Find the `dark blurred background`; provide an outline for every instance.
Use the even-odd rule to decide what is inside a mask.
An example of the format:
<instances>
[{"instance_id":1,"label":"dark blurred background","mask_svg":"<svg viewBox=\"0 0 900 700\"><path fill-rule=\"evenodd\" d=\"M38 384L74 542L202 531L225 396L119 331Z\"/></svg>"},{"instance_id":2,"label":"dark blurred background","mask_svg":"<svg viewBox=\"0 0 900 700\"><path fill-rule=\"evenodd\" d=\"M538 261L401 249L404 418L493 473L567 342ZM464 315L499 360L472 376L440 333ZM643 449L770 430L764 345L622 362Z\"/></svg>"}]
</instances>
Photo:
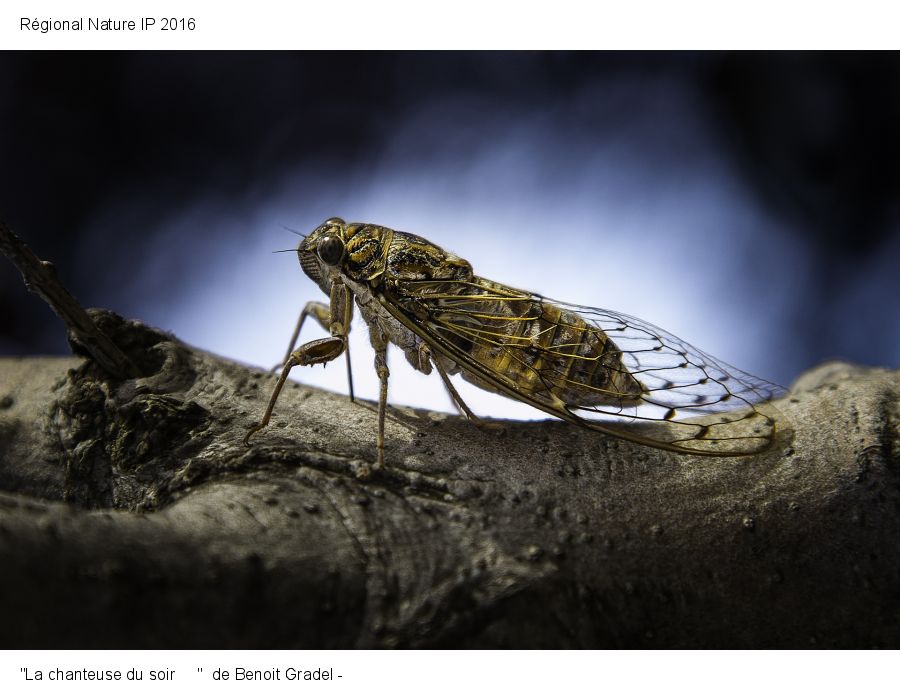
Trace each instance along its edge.
<instances>
[{"instance_id":1,"label":"dark blurred background","mask_svg":"<svg viewBox=\"0 0 900 700\"><path fill-rule=\"evenodd\" d=\"M786 385L813 364L830 358L897 366L900 352L900 55L872 53L167 53L0 53L0 215L41 257L55 261L63 281L86 306L102 306L166 329L213 352L268 366L279 360L303 301L322 296L300 271L294 256L269 254L298 242L285 226L306 231L333 214L414 231L469 259L479 273L558 298L635 314L744 369ZM0 354L68 353L62 325L38 298L28 294L12 265L0 261ZM442 388L411 389L395 355L392 391L398 403L425 403L418 394L433 391L435 407L446 407ZM350 343L363 395L375 393L365 335L358 328ZM308 370L300 379L343 389L343 370Z\"/></svg>"}]
</instances>

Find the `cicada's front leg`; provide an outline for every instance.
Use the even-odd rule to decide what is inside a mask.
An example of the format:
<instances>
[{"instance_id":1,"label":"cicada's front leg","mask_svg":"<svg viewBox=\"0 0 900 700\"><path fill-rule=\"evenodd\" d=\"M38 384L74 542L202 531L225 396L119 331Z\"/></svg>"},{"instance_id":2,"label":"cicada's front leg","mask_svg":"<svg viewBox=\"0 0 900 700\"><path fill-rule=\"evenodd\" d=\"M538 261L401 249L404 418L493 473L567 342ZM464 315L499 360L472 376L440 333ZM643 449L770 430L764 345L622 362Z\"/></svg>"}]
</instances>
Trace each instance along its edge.
<instances>
[{"instance_id":1,"label":"cicada's front leg","mask_svg":"<svg viewBox=\"0 0 900 700\"><path fill-rule=\"evenodd\" d=\"M326 331L330 329L331 313L329 305L319 301L308 301L302 310L294 330L284 357L281 362L272 369L273 372L281 368L287 363L290 358L291 353L295 350L296 343L305 321L307 317L313 317L320 325Z\"/></svg>"},{"instance_id":2,"label":"cicada's front leg","mask_svg":"<svg viewBox=\"0 0 900 700\"><path fill-rule=\"evenodd\" d=\"M295 366L306 366L326 363L338 357L347 350L347 339L353 312L353 293L342 283L336 279L332 281L328 327L331 337L314 340L304 344L292 352L288 356L262 419L248 431L244 438L244 443L249 446L249 440L252 435L266 427L270 420L276 402L291 369ZM307 305L301 318L298 328L311 308L316 310L310 314L320 320L320 308Z\"/></svg>"},{"instance_id":3,"label":"cicada's front leg","mask_svg":"<svg viewBox=\"0 0 900 700\"><path fill-rule=\"evenodd\" d=\"M306 318L311 316L326 330L331 331L332 310L330 306L318 301L310 301L304 307L300 315L283 360L276 366L272 368L273 372L287 365L292 354ZM345 336L345 352L347 369L349 396L352 403L355 399L348 340ZM350 324L348 320L345 331L349 334ZM352 302L349 306L352 318Z\"/></svg>"}]
</instances>

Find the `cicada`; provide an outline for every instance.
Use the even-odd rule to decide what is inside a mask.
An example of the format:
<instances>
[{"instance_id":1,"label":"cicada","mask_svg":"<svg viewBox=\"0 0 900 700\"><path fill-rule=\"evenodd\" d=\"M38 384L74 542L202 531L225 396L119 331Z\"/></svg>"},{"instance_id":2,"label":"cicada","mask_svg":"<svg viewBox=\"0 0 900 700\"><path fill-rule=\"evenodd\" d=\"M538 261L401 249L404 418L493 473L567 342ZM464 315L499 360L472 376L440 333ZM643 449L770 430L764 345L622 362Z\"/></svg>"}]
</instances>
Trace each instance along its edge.
<instances>
[{"instance_id":1,"label":"cicada","mask_svg":"<svg viewBox=\"0 0 900 700\"><path fill-rule=\"evenodd\" d=\"M301 240L297 250L301 268L330 299L330 303L311 302L303 309L265 414L244 439L267 426L280 392L292 367L330 362L346 352L355 301L369 330L380 387L377 442L377 463L384 465L384 428L389 372L386 357L388 345L396 345L415 369L429 375L435 368L461 414L478 421L450 381L454 374L481 388L523 402L567 422L655 448L696 455L739 456L758 453L772 445L777 429L774 410L763 405L783 392L783 388L729 366L651 324L619 312L557 301L475 275L471 263L419 236L381 226L330 218ZM331 334L293 349L304 321L311 315Z\"/></svg>"}]
</instances>

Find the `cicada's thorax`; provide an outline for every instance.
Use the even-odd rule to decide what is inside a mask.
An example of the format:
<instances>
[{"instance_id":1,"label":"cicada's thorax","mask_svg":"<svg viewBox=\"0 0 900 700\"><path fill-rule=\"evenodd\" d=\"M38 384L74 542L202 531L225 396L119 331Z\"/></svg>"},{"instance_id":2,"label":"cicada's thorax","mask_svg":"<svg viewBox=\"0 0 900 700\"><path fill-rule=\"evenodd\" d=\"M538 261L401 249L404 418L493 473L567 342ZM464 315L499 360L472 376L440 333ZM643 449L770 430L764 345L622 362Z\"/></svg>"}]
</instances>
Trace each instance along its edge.
<instances>
[{"instance_id":1,"label":"cicada's thorax","mask_svg":"<svg viewBox=\"0 0 900 700\"><path fill-rule=\"evenodd\" d=\"M430 363L425 362L420 348L422 341L416 334L387 311L377 298L399 282L417 280L443 280L466 279L472 276L471 265L466 261L415 235L372 224L348 224L344 238L345 254L341 268L344 283L353 291L362 314L368 325L377 327L389 341L401 348L412 366L427 374L431 371Z\"/></svg>"},{"instance_id":2,"label":"cicada's thorax","mask_svg":"<svg viewBox=\"0 0 900 700\"><path fill-rule=\"evenodd\" d=\"M344 275L357 282L379 280L438 280L469 279L472 275L472 268L468 262L416 235L370 224L349 224L344 239L346 253L342 266Z\"/></svg>"}]
</instances>

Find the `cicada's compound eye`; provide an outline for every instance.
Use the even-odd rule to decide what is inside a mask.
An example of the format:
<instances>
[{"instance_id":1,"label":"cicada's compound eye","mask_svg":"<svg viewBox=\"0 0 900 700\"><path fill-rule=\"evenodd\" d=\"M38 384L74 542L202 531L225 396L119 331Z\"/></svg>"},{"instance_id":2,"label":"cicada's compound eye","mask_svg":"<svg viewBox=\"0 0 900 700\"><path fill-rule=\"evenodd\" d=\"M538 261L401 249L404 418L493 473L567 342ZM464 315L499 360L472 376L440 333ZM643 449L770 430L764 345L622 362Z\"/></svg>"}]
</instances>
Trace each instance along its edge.
<instances>
[{"instance_id":1,"label":"cicada's compound eye","mask_svg":"<svg viewBox=\"0 0 900 700\"><path fill-rule=\"evenodd\" d=\"M338 264L342 259L344 252L344 246L343 242L338 236L328 235L321 239L317 247L317 252L319 257L323 263L333 266Z\"/></svg>"}]
</instances>

